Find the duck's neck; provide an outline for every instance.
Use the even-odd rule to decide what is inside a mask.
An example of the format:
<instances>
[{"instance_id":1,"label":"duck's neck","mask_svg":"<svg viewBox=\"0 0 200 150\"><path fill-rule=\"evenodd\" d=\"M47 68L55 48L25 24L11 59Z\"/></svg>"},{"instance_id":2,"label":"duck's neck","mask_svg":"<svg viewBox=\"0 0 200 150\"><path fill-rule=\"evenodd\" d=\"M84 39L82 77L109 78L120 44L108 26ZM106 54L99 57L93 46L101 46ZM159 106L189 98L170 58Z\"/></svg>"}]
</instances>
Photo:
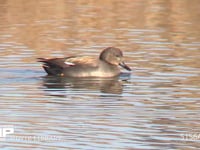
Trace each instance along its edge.
<instances>
[{"instance_id":1,"label":"duck's neck","mask_svg":"<svg viewBox=\"0 0 200 150\"><path fill-rule=\"evenodd\" d=\"M120 72L120 70L118 66L114 65L111 64L104 61L99 60L102 61L98 64L100 64L99 68L103 71L105 72L119 74Z\"/></svg>"}]
</instances>

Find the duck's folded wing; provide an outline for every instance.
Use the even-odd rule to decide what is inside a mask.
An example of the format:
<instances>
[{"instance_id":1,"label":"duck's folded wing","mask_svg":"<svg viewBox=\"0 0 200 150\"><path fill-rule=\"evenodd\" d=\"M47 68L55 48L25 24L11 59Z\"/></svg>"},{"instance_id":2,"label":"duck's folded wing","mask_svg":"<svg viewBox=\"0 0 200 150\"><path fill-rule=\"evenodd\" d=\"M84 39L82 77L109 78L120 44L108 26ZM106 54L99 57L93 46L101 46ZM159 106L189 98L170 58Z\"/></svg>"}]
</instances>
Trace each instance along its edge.
<instances>
[{"instance_id":1,"label":"duck's folded wing","mask_svg":"<svg viewBox=\"0 0 200 150\"><path fill-rule=\"evenodd\" d=\"M59 58L46 59L48 58L38 58L38 62L42 62L43 63L43 67L46 72L50 75L59 75L63 73L64 69L71 67L85 66L90 67L95 67L97 66L97 62L94 58L86 56L77 56L73 57Z\"/></svg>"},{"instance_id":2,"label":"duck's folded wing","mask_svg":"<svg viewBox=\"0 0 200 150\"><path fill-rule=\"evenodd\" d=\"M50 58L52 59L45 58L38 58L38 62L41 62L50 67L55 67L64 68L72 66L80 65L84 65L93 66L93 67L97 66L97 60L94 58L87 56L71 56L73 57L57 58Z\"/></svg>"},{"instance_id":3,"label":"duck's folded wing","mask_svg":"<svg viewBox=\"0 0 200 150\"><path fill-rule=\"evenodd\" d=\"M66 65L74 66L79 65L79 66L83 66L85 65L89 67L89 66L91 67L95 67L99 64L96 63L98 63L97 59L94 58L89 56L76 56L74 57L67 57L64 62Z\"/></svg>"}]
</instances>

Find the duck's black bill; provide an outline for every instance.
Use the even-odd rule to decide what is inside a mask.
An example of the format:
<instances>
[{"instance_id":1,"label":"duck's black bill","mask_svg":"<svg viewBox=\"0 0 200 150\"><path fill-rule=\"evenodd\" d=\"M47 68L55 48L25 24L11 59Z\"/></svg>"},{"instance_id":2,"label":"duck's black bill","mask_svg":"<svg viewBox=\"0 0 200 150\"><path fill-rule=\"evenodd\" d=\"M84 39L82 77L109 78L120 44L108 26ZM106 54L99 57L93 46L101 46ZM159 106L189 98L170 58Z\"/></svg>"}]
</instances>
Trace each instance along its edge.
<instances>
[{"instance_id":1,"label":"duck's black bill","mask_svg":"<svg viewBox=\"0 0 200 150\"><path fill-rule=\"evenodd\" d=\"M119 63L120 66L129 71L131 71L131 68L128 66L123 62Z\"/></svg>"}]
</instances>

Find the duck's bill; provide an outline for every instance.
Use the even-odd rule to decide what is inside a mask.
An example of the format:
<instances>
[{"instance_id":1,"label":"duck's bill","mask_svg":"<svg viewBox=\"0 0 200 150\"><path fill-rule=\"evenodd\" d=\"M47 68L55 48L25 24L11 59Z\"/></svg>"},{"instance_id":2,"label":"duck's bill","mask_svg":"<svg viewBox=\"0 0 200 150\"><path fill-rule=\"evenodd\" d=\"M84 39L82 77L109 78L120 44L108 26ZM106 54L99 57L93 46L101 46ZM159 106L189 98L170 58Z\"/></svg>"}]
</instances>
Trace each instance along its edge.
<instances>
[{"instance_id":1,"label":"duck's bill","mask_svg":"<svg viewBox=\"0 0 200 150\"><path fill-rule=\"evenodd\" d=\"M119 63L120 66L129 71L131 71L131 68L128 66L123 62Z\"/></svg>"}]
</instances>

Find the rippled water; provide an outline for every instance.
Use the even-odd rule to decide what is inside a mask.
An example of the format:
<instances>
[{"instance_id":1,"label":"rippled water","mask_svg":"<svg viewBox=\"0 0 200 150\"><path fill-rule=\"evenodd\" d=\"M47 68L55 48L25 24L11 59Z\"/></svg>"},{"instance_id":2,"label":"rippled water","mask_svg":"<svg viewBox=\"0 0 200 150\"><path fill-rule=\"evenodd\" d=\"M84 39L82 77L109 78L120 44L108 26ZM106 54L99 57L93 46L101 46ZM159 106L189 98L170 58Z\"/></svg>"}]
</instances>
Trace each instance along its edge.
<instances>
[{"instance_id":1,"label":"rippled water","mask_svg":"<svg viewBox=\"0 0 200 150\"><path fill-rule=\"evenodd\" d=\"M32 0L26 1L22 0L14 1L0 1L0 88L0 125L13 125L14 133L9 135L5 138L1 138L1 149L68 149L177 149L196 149L200 147L200 101L200 31L199 24L200 4L198 0L191 1L187 0L167 1L157 0L153 1L137 0L132 1L128 0L75 1L51 0L36 1ZM72 79L47 77L40 64L36 61L36 57L59 57L80 54L96 56L107 46L114 46L123 49L127 64L134 70L129 77L126 73L118 78L101 79L97 78L89 79Z\"/></svg>"}]
</instances>

